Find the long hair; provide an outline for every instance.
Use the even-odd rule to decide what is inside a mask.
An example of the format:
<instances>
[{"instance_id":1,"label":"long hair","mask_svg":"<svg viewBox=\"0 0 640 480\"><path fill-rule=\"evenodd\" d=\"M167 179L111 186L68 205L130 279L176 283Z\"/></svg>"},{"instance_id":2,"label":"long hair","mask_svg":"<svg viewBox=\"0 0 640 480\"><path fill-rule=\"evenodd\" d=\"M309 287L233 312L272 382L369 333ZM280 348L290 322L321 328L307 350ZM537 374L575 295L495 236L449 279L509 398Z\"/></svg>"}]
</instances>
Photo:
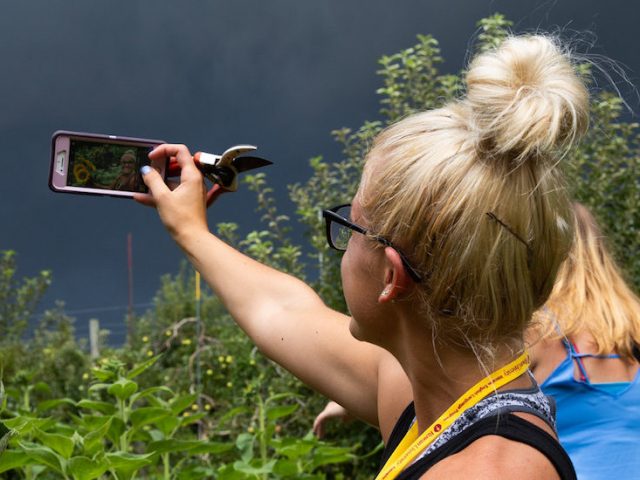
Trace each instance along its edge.
<instances>
[{"instance_id":1,"label":"long hair","mask_svg":"<svg viewBox=\"0 0 640 480\"><path fill-rule=\"evenodd\" d=\"M580 332L588 332L596 345L598 354L606 354L617 353L629 361L633 360L633 344L640 344L640 300L628 286L607 247L607 240L593 216L586 207L580 204L574 204L575 220L575 238L570 254L560 269L555 286L546 304L546 308L535 314L543 338L556 338L562 335L569 337Z\"/></svg>"}]
</instances>

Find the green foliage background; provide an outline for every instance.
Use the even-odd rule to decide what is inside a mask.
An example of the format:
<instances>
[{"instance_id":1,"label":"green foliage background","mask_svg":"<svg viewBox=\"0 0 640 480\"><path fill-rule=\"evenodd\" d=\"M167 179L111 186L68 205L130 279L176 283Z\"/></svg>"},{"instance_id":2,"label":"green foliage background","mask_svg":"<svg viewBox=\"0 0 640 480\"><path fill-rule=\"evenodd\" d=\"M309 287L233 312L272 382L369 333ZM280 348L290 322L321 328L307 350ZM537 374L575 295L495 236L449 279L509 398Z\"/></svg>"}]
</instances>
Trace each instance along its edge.
<instances>
[{"instance_id":1,"label":"green foliage background","mask_svg":"<svg viewBox=\"0 0 640 480\"><path fill-rule=\"evenodd\" d=\"M176 275L162 277L152 310L134 319L135 331L124 349L108 349L102 335L101 358L89 359L84 342L75 339L73 324L61 304L46 313L31 339L23 340L27 324L52 278L47 270L32 278L18 277L15 252L3 252L0 258L0 470L6 478L371 478L377 466L378 432L359 423L330 426L327 444L308 435L313 419L326 402L260 354L235 325L216 296L205 290L197 313L193 270L184 264ZM417 45L379 60L381 118L368 121L357 129L343 128L331 132L342 148L342 158L327 160L320 156L310 159L312 174L306 182L288 187L298 222L304 228L309 247L295 244L290 233L294 222L279 210L265 175L246 176L245 183L256 195L264 227L241 237L234 223L217 224L216 231L222 238L258 260L308 281L331 307L346 312L340 286L339 257L327 247L319 210L350 200L357 187L363 159L375 135L387 125L415 111L437 107L463 92L464 71L446 75L438 70L443 60L436 38L418 34ZM624 121L622 99L603 90L591 98L591 129L584 142L563 161L574 197L592 209L609 235L620 265L625 267L633 287L640 287L639 224L639 149L638 124ZM479 52L498 44L508 34L511 23L500 14L480 21L476 48ZM588 73L589 65L578 66L582 73Z\"/></svg>"}]
</instances>

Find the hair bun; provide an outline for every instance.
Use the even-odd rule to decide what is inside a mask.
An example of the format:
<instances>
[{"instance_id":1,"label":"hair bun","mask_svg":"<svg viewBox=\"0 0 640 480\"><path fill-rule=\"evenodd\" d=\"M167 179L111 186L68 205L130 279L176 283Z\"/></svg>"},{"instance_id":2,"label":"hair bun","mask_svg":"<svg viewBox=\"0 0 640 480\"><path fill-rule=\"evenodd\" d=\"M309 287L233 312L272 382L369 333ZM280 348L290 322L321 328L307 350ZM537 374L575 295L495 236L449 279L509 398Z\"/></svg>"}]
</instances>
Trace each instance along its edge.
<instances>
[{"instance_id":1,"label":"hair bun","mask_svg":"<svg viewBox=\"0 0 640 480\"><path fill-rule=\"evenodd\" d=\"M550 38L538 35L507 38L496 50L480 54L471 64L466 77L467 89L467 103L471 109L474 127L478 129L480 147L483 152L500 156L507 156L519 163L531 158L546 157L551 153L569 148L586 130L588 123L588 92L568 58Z\"/></svg>"}]
</instances>

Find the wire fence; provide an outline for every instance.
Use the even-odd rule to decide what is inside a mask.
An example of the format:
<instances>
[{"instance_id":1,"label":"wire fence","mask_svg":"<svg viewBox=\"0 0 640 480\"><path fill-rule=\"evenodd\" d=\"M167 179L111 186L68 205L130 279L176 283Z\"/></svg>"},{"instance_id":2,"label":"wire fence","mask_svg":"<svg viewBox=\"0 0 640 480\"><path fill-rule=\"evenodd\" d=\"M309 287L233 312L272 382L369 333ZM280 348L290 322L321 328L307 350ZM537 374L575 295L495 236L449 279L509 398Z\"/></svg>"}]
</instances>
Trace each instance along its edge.
<instances>
[{"instance_id":1,"label":"wire fence","mask_svg":"<svg viewBox=\"0 0 640 480\"><path fill-rule=\"evenodd\" d=\"M74 328L76 338L89 338L89 321L94 318L98 318L100 322L100 330L109 330L108 345L114 347L122 346L126 341L128 332L127 317L130 307L133 314L142 314L145 310L154 306L152 302L134 304L130 306L126 305L99 306L68 310L63 308L61 312L66 315L75 319ZM46 312L41 312L32 316L30 324L33 328L46 314Z\"/></svg>"}]
</instances>

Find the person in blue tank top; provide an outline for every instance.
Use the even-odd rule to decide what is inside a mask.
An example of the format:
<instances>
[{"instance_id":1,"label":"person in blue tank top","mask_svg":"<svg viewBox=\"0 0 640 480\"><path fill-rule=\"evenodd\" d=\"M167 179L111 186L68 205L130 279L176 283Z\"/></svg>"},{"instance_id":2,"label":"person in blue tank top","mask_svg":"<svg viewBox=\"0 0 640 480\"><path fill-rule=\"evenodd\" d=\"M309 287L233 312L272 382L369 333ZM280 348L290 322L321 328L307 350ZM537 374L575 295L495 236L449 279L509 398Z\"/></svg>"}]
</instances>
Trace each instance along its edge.
<instances>
[{"instance_id":1,"label":"person in blue tank top","mask_svg":"<svg viewBox=\"0 0 640 480\"><path fill-rule=\"evenodd\" d=\"M640 477L640 391L639 366L632 350L640 343L640 301L627 285L606 246L604 236L592 215L583 205L575 204L575 241L569 256L561 268L553 291L545 307L536 315L537 325L531 347L532 369L544 392L555 399L557 411L557 427L560 441L571 457L580 480L606 479L627 479Z\"/></svg>"}]
</instances>

